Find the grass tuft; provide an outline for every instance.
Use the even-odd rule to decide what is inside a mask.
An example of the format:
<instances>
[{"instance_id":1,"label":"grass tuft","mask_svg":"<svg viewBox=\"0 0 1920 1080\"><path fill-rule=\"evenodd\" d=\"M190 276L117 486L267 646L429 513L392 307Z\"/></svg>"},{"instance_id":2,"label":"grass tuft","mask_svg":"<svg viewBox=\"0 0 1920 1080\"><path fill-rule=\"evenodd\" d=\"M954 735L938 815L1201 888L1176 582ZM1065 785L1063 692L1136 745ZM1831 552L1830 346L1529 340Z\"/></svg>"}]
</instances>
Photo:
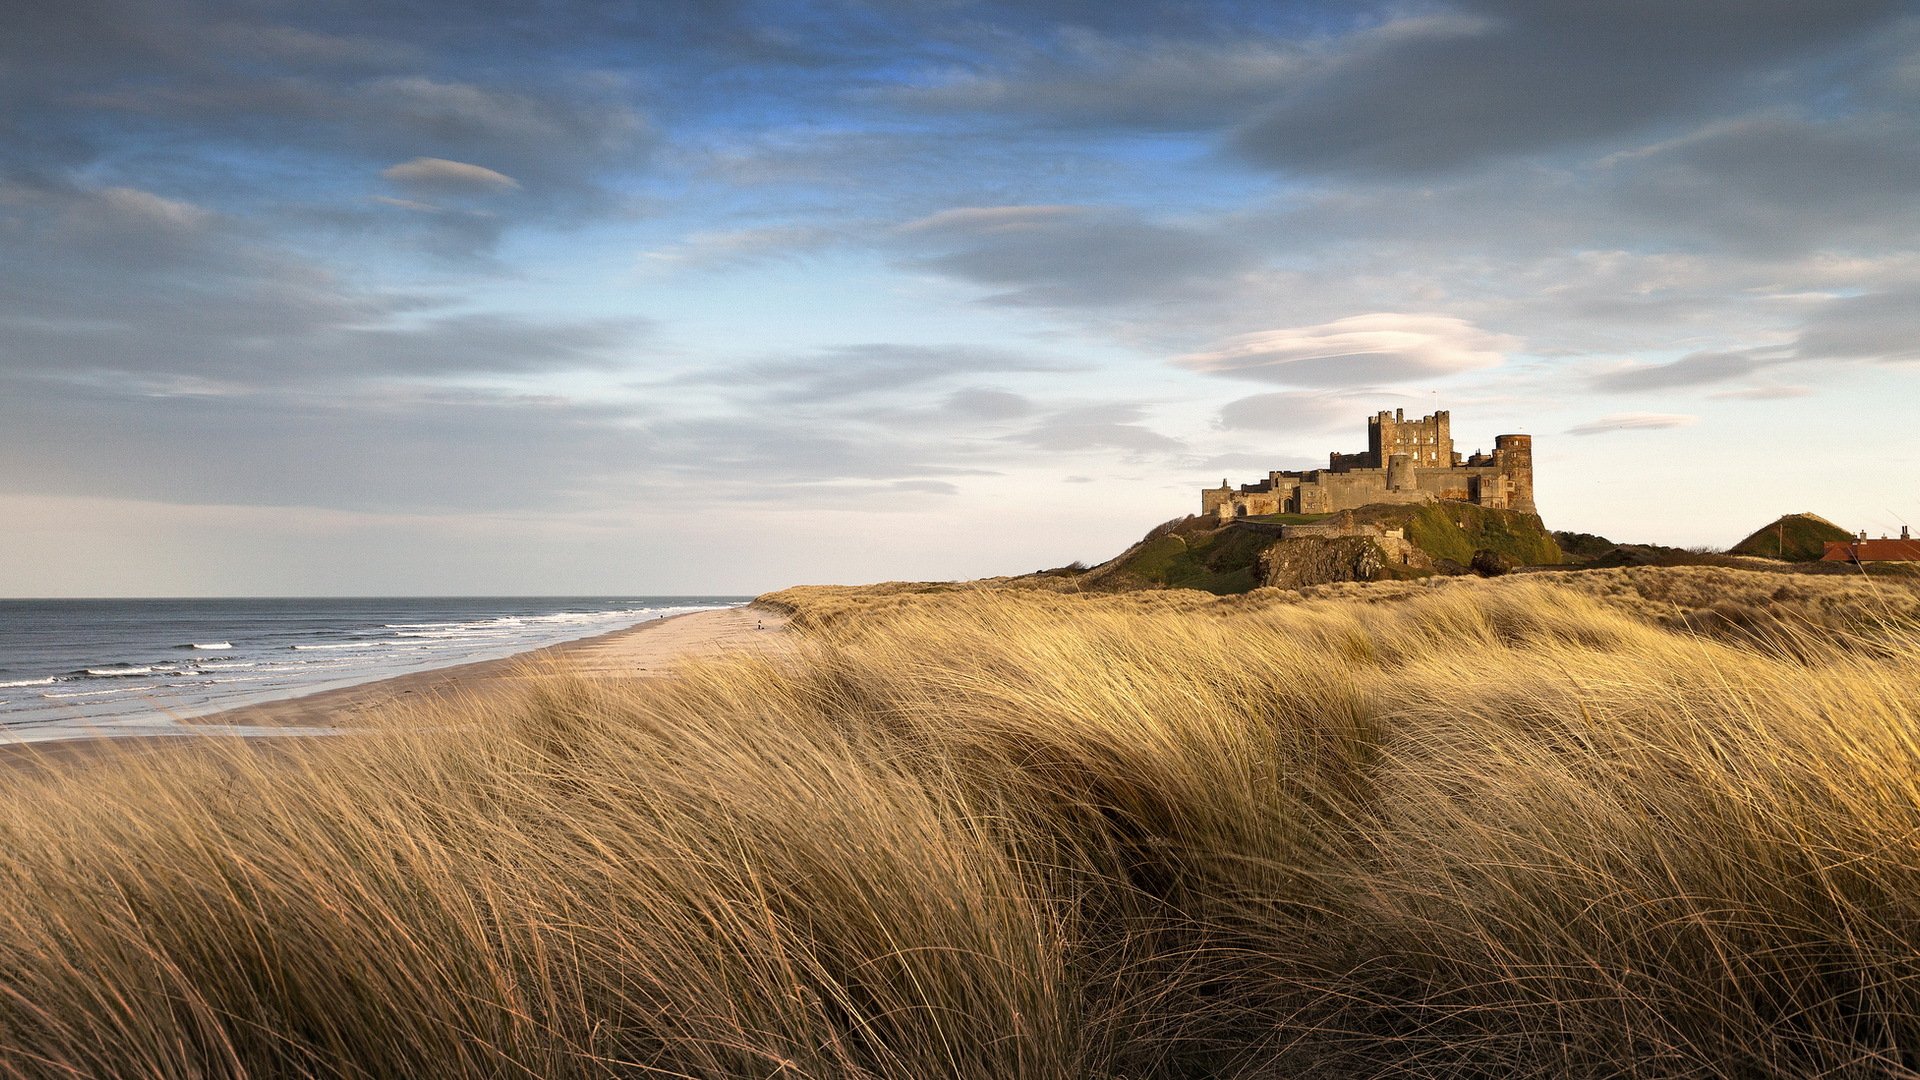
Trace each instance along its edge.
<instances>
[{"instance_id":1,"label":"grass tuft","mask_svg":"<svg viewBox=\"0 0 1920 1080\"><path fill-rule=\"evenodd\" d=\"M1645 569L1223 597L1176 590L1118 596L960 587L791 590L771 596L805 628L790 655L718 659L643 685L544 673L523 696L475 700L335 739L167 748L54 773L22 769L0 799L0 1073L31 1076L1680 1076L1899 1075L1920 1068L1920 625L1911 586L1725 571ZM1779 612L1735 633L1689 620L1710 601Z\"/></svg>"}]
</instances>

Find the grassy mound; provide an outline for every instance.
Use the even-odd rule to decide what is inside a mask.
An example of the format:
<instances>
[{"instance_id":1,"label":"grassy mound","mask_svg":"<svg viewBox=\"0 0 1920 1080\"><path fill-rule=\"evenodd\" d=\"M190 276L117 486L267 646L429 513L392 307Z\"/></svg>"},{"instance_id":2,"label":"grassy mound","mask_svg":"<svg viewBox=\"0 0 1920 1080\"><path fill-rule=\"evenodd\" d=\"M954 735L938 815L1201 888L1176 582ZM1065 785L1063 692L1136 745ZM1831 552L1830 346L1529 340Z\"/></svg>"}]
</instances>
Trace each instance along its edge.
<instances>
[{"instance_id":1,"label":"grassy mound","mask_svg":"<svg viewBox=\"0 0 1920 1080\"><path fill-rule=\"evenodd\" d=\"M1851 534L1832 522L1810 512L1785 515L1750 535L1730 549L1730 553L1802 562L1818 560L1823 556L1826 542L1846 541L1852 538Z\"/></svg>"},{"instance_id":2,"label":"grassy mound","mask_svg":"<svg viewBox=\"0 0 1920 1080\"><path fill-rule=\"evenodd\" d=\"M1186 590L1094 595L968 586L793 590L774 596L805 628L791 657L718 661L648 685L535 679L523 697L405 718L402 726L257 750L196 747L59 776L22 770L0 793L0 1073L25 1076L846 1077L1444 1076L1449 1077L1906 1075L1920 1064L1920 649L1920 585L1803 578L1769 604L1779 574L1638 570L1484 581L1470 578L1217 598ZM1717 639L1662 623L1653 612L1728 601L1825 611L1823 631Z\"/></svg>"},{"instance_id":3,"label":"grassy mound","mask_svg":"<svg viewBox=\"0 0 1920 1080\"><path fill-rule=\"evenodd\" d=\"M1276 538L1272 533L1239 527L1221 527L1209 518L1193 517L1160 525L1121 556L1088 572L1080 580L1081 587L1098 590L1121 590L1143 588L1189 588L1217 594L1245 593L1259 585L1259 556Z\"/></svg>"},{"instance_id":4,"label":"grassy mound","mask_svg":"<svg viewBox=\"0 0 1920 1080\"><path fill-rule=\"evenodd\" d=\"M1478 550L1492 551L1522 566L1556 565L1564 559L1556 541L1537 515L1516 511L1486 508L1467 503L1443 502L1400 508L1381 507L1368 509L1400 511L1386 518L1403 520L1408 538L1434 559L1444 559L1464 567Z\"/></svg>"},{"instance_id":5,"label":"grassy mound","mask_svg":"<svg viewBox=\"0 0 1920 1080\"><path fill-rule=\"evenodd\" d=\"M1274 579L1265 567L1278 563L1335 562L1343 567L1354 561L1343 546L1338 559L1321 558L1321 551L1272 552L1275 543L1327 546L1324 540L1280 541L1271 526L1322 521L1334 515L1276 515L1223 526L1209 517L1191 517L1160 525L1131 549L1080 578L1080 586L1088 589L1191 588L1218 594L1243 593ZM1399 529L1433 561L1456 572L1467 567L1478 551L1493 551L1519 565L1554 565L1562 562L1562 552L1537 515L1450 502L1412 505L1374 505L1351 511L1354 522ZM1426 572L1405 570L1383 554L1375 560L1380 576L1391 578ZM1350 580L1350 575L1343 570L1317 581Z\"/></svg>"}]
</instances>

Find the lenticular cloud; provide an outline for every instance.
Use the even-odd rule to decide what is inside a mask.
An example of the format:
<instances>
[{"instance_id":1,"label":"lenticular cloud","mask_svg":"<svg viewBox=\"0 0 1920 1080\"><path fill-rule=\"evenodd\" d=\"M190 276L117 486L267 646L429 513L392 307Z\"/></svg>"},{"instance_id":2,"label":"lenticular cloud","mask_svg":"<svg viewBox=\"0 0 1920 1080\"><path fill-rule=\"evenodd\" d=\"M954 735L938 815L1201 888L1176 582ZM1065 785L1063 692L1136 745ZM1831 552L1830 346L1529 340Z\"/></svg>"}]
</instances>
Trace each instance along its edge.
<instances>
[{"instance_id":1,"label":"lenticular cloud","mask_svg":"<svg viewBox=\"0 0 1920 1080\"><path fill-rule=\"evenodd\" d=\"M1289 385L1332 387L1402 382L1497 366L1521 344L1515 337L1487 332L1462 319L1444 315L1375 313L1345 318L1318 325L1258 332L1227 339L1214 349L1180 358L1181 365L1207 373Z\"/></svg>"}]
</instances>

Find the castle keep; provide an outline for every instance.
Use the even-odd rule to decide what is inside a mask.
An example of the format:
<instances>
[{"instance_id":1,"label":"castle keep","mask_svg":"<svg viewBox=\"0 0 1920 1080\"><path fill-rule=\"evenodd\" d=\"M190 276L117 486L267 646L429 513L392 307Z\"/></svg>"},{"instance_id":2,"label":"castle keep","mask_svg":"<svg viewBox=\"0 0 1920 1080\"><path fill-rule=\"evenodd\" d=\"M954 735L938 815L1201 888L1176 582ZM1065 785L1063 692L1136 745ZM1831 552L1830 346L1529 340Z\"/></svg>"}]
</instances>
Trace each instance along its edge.
<instances>
[{"instance_id":1,"label":"castle keep","mask_svg":"<svg viewBox=\"0 0 1920 1080\"><path fill-rule=\"evenodd\" d=\"M1202 490L1202 514L1226 519L1284 513L1303 514L1330 513L1378 503L1404 504L1448 500L1469 502L1485 507L1535 512L1530 435L1499 434L1492 454L1477 452L1466 458L1453 450L1448 411L1408 421L1403 410L1377 413L1368 420L1368 450L1356 454L1331 453L1327 469L1270 472L1265 480L1233 489L1224 479L1220 487Z\"/></svg>"}]
</instances>

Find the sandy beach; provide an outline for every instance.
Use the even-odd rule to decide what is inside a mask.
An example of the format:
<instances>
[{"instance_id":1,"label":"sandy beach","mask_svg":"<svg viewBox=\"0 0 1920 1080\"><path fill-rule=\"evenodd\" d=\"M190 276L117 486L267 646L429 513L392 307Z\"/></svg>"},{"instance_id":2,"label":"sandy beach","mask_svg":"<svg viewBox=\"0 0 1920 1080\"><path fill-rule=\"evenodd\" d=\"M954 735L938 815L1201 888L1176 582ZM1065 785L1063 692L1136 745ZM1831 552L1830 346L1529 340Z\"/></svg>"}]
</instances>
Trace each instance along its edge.
<instances>
[{"instance_id":1,"label":"sandy beach","mask_svg":"<svg viewBox=\"0 0 1920 1080\"><path fill-rule=\"evenodd\" d=\"M476 694L525 677L529 671L557 666L597 678L641 678L662 676L684 661L734 650L775 648L783 639L786 617L764 609L740 607L670 616L612 632L487 661L438 668L282 700L256 703L189 719L194 725L341 727L393 703L420 704L449 697Z\"/></svg>"},{"instance_id":2,"label":"sandy beach","mask_svg":"<svg viewBox=\"0 0 1920 1080\"><path fill-rule=\"evenodd\" d=\"M179 721L214 737L229 738L241 729L284 728L292 733L347 729L387 707L404 703L411 706L498 692L535 672L561 668L594 678L640 679L661 677L687 661L735 651L773 651L786 647L786 616L760 607L738 607L670 616L607 633L490 660L438 668L290 698L260 702ZM133 752L152 747L177 745L193 736L178 734L85 737L43 742L0 745L0 764L53 766L83 762L106 752ZM249 741L263 743L278 741L271 737L253 737Z\"/></svg>"}]
</instances>

